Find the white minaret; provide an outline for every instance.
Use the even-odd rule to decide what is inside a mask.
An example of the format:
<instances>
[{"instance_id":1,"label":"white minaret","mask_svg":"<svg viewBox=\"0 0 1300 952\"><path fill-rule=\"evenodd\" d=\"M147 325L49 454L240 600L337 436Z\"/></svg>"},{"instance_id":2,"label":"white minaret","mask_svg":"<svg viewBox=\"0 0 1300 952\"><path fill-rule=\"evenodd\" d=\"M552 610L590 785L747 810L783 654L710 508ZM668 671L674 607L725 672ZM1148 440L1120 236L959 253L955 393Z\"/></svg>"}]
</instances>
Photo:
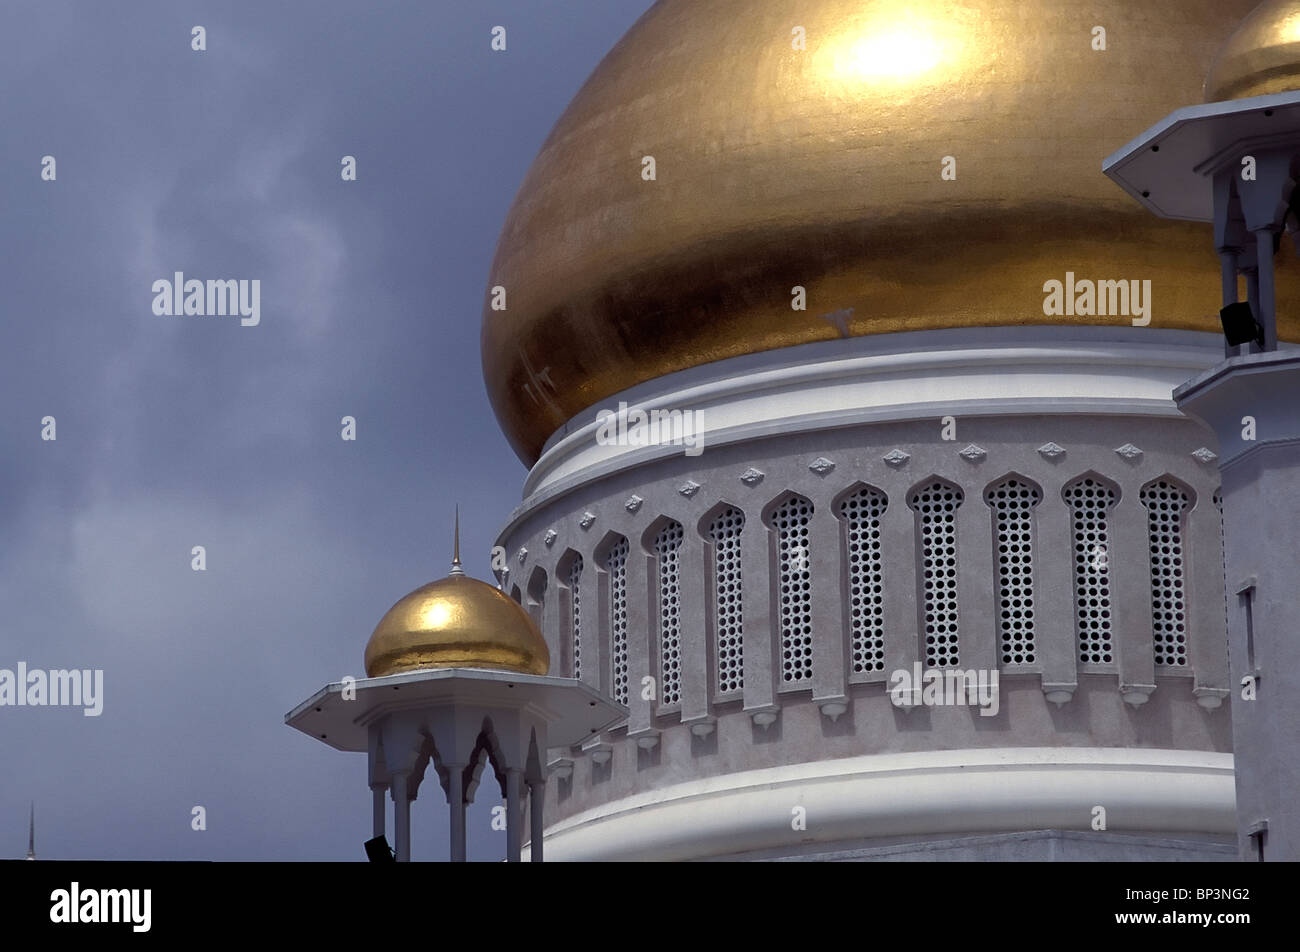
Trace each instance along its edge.
<instances>
[{"instance_id":1,"label":"white minaret","mask_svg":"<svg viewBox=\"0 0 1300 952\"><path fill-rule=\"evenodd\" d=\"M395 860L411 861L410 807L429 767L436 776L450 807L450 859L467 860L466 805L473 801L484 768L490 764L506 809L506 860L522 860L525 800L530 816L529 860L542 861L544 792L548 773L547 750L580 745L628 716L626 709L577 679L549 676L550 650L528 611L501 591L466 574L460 561L458 511L450 575L413 591L390 608L370 638L365 655L366 677L327 685L285 717L289 725L337 749L368 754L374 833L366 852L380 846L372 858L386 859L386 794L393 802Z\"/></svg>"},{"instance_id":2,"label":"white minaret","mask_svg":"<svg viewBox=\"0 0 1300 952\"><path fill-rule=\"evenodd\" d=\"M1300 545L1300 348L1278 341L1274 260L1284 228L1297 235L1295 170L1300 167L1300 68L1287 27L1300 12L1300 0L1267 0L1224 46L1207 81L1207 103L1177 110L1105 161L1106 173L1158 216L1213 224L1213 245L1221 260L1225 360L1176 388L1172 396L1183 412L1212 428L1218 436L1231 678L1233 745L1240 859L1300 860L1300 813L1295 794L1300 777L1300 647L1294 634L1300 621L1294 581ZM1246 278L1247 302L1238 302L1238 275Z\"/></svg>"}]
</instances>

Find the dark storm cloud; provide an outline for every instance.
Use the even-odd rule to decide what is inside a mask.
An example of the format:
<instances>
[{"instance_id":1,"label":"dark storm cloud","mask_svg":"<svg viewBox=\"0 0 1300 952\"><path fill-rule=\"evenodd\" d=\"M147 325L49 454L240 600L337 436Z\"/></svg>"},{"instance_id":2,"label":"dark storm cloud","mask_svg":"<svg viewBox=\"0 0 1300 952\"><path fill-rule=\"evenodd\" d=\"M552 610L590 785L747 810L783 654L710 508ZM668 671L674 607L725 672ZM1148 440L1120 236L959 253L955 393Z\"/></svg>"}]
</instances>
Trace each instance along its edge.
<instances>
[{"instance_id":1,"label":"dark storm cloud","mask_svg":"<svg viewBox=\"0 0 1300 952\"><path fill-rule=\"evenodd\" d=\"M0 267L5 299L0 350L0 665L104 668L105 714L87 719L77 710L0 708L0 856L23 855L27 799L38 800L38 852L50 857L358 858L369 817L363 758L338 754L281 726L283 713L326 681L359 672L363 643L384 609L407 591L446 570L451 503L462 502L469 568L485 578L488 545L518 496L523 472L495 426L478 372L479 315L495 240L511 198L550 125L606 50L649 4L647 0L554 3L9 4L0 23ZM188 278L261 280L261 325L241 328L238 318L154 316L152 283L178 270ZM422 797L413 824L419 858L442 850L444 815ZM482 802L471 815L471 850L481 857L502 852ZM510 50L491 53L489 29L506 24ZM208 807L208 832L189 831L191 805ZM208 572L190 571L190 546L207 546ZM343 414L358 418L358 442L338 439ZM340 181L342 155L357 156L358 182ZM57 417L58 441L40 441L40 419ZM40 159L57 158L57 182L40 181ZM189 49L194 24L207 28L207 52Z\"/></svg>"}]
</instances>

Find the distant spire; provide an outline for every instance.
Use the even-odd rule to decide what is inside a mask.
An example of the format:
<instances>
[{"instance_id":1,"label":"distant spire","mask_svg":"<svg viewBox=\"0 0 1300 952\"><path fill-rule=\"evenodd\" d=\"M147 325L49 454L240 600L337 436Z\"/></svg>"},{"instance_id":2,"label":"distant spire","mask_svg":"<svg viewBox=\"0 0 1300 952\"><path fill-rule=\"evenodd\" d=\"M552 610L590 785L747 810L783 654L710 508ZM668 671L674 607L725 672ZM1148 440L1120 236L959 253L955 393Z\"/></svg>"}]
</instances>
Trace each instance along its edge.
<instances>
[{"instance_id":1,"label":"distant spire","mask_svg":"<svg viewBox=\"0 0 1300 952\"><path fill-rule=\"evenodd\" d=\"M450 576L463 576L464 574L461 564L459 548L459 508L457 503L455 518L454 543L452 566Z\"/></svg>"},{"instance_id":2,"label":"distant spire","mask_svg":"<svg viewBox=\"0 0 1300 952\"><path fill-rule=\"evenodd\" d=\"M34 849L34 800L31 804L29 822L29 845L26 857L26 860L36 860Z\"/></svg>"}]
</instances>

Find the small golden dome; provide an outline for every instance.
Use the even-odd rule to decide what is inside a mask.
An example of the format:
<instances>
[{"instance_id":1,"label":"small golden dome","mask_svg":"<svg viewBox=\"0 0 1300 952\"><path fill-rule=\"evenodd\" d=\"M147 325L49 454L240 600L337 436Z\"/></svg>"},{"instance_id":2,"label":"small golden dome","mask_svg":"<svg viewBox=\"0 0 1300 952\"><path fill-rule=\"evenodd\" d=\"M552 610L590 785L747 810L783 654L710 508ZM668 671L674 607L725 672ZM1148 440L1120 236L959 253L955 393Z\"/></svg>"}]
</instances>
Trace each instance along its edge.
<instances>
[{"instance_id":1,"label":"small golden dome","mask_svg":"<svg viewBox=\"0 0 1300 952\"><path fill-rule=\"evenodd\" d=\"M455 573L411 592L389 609L374 631L365 649L365 670L370 678L422 669L454 667L490 668L544 676L549 670L549 651L539 629L522 607L504 593L483 581Z\"/></svg>"},{"instance_id":2,"label":"small golden dome","mask_svg":"<svg viewBox=\"0 0 1300 952\"><path fill-rule=\"evenodd\" d=\"M1094 279L1152 279L1154 327L1218 332L1219 273L1204 225L1156 219L1100 173L1102 159L1162 117L1197 100L1214 54L1255 6L1255 0L875 0L659 0L606 56L554 127L527 174L505 223L487 285L507 290L506 309L486 294L481 339L485 383L499 422L517 453L531 466L556 429L625 388L703 363L840 336L839 314L848 336L974 326L1117 323L1114 318L1048 316L1043 309L1043 283L1071 272ZM1288 341L1300 335L1288 282L1280 279L1279 332ZM791 308L794 287L806 289L806 311Z\"/></svg>"},{"instance_id":3,"label":"small golden dome","mask_svg":"<svg viewBox=\"0 0 1300 952\"><path fill-rule=\"evenodd\" d=\"M1207 102L1234 100L1300 89L1300 0L1266 0L1248 16L1226 42L1217 55L1206 80L1205 97Z\"/></svg>"},{"instance_id":4,"label":"small golden dome","mask_svg":"<svg viewBox=\"0 0 1300 952\"><path fill-rule=\"evenodd\" d=\"M535 622L519 604L498 589L464 574L459 558L459 520L457 514L451 575L427 584L406 595L390 608L373 632L365 650L364 665L369 678L423 669L458 667L495 669L546 676L549 669L549 650Z\"/></svg>"}]
</instances>

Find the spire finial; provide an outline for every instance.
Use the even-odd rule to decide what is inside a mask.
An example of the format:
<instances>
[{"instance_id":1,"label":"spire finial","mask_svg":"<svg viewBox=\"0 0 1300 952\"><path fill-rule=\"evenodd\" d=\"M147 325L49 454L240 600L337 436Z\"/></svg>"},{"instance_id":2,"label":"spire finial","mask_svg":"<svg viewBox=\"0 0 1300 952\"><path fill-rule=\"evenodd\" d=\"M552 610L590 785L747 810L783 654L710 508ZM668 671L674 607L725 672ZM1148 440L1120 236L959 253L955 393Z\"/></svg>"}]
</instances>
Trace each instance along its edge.
<instances>
[{"instance_id":1,"label":"spire finial","mask_svg":"<svg viewBox=\"0 0 1300 952\"><path fill-rule=\"evenodd\" d=\"M455 576L463 576L464 574L461 564L459 546L459 508L457 503L455 514L454 544L452 565L450 575Z\"/></svg>"},{"instance_id":2,"label":"spire finial","mask_svg":"<svg viewBox=\"0 0 1300 952\"><path fill-rule=\"evenodd\" d=\"M27 860L36 860L34 849L34 801L32 801L30 809L29 824L29 845L26 857Z\"/></svg>"}]
</instances>

